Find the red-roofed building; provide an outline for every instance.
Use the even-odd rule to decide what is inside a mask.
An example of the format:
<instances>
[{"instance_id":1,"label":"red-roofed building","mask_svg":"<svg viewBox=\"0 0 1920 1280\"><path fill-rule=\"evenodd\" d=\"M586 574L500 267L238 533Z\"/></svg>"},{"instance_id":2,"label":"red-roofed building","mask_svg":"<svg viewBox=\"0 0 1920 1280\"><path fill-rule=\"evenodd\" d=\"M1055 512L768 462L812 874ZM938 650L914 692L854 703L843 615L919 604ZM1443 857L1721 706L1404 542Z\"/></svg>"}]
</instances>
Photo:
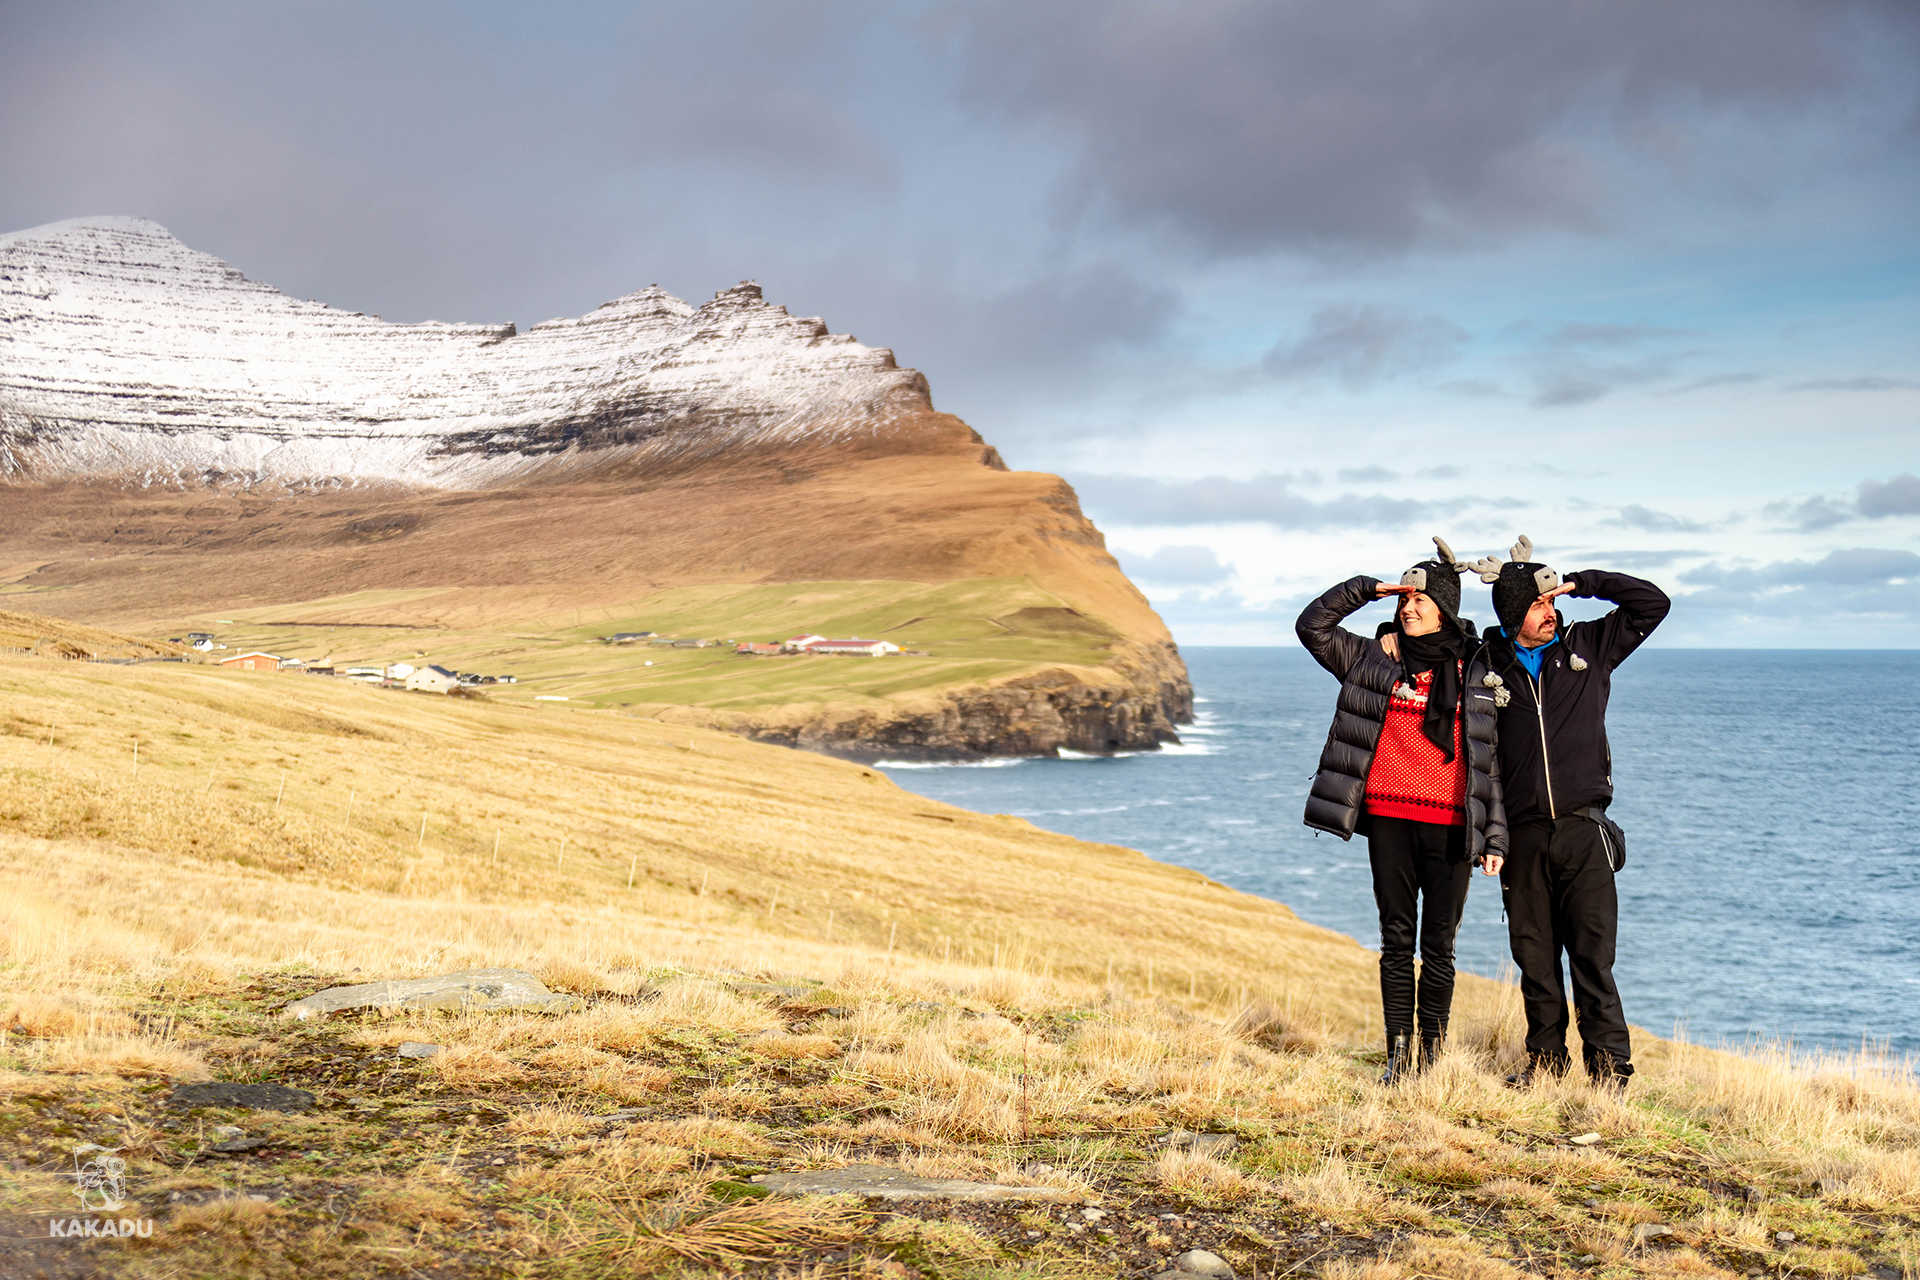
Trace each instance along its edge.
<instances>
[{"instance_id":1,"label":"red-roofed building","mask_svg":"<svg viewBox=\"0 0 1920 1280\"><path fill-rule=\"evenodd\" d=\"M220 660L219 665L226 668L256 671L276 671L280 668L282 659L275 655L256 651L241 654Z\"/></svg>"}]
</instances>

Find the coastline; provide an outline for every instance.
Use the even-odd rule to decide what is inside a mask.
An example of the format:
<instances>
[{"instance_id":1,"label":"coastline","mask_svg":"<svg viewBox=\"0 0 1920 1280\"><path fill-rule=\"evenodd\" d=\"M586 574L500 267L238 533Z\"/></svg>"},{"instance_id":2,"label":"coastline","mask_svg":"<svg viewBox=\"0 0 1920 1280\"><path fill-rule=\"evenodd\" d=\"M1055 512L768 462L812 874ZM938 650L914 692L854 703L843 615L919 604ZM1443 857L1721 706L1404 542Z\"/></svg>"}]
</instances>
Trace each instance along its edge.
<instances>
[{"instance_id":1,"label":"coastline","mask_svg":"<svg viewBox=\"0 0 1920 1280\"><path fill-rule=\"evenodd\" d=\"M1920 877L1911 867L1911 801L1900 797L1867 817L1856 856L1837 871L1800 839L1769 794L1792 795L1796 807L1816 812L1824 786L1861 797L1898 792L1898 763L1886 757L1844 776L1799 770L1783 778L1769 776L1764 756L1744 768L1714 749L1722 734L1746 732L1724 718L1729 699L1757 678L1794 691L1795 733L1816 734L1825 714L1814 693L1881 670L1884 652L1832 651L1819 663L1799 651L1666 651L1638 654L1616 686L1611 728L1621 782L1613 811L1636 840L1635 860L1621 875L1620 980L1630 1022L1651 1032L1729 1049L1790 1042L1796 1054L1839 1052L1886 1041L1896 1055L1920 1055L1920 1028L1890 1015L1919 983ZM941 765L889 757L877 766L915 793L980 812L1013 814L1049 830L1133 849L1275 902L1370 949L1378 945L1365 842L1315 835L1300 825L1300 809L1332 708L1332 683L1303 652L1288 647L1188 646L1183 650L1201 693L1181 748L1100 758L1026 759ZM1461 970L1498 981L1511 966L1497 885L1476 874L1456 948ZM1861 705L1852 721L1891 733L1907 713L1902 707ZM1758 920L1748 889L1792 908ZM1896 650L1895 659L1920 676L1920 653ZM1832 881L1831 891L1811 896L1809 875ZM1846 975L1841 985L1818 982L1821 971Z\"/></svg>"}]
</instances>

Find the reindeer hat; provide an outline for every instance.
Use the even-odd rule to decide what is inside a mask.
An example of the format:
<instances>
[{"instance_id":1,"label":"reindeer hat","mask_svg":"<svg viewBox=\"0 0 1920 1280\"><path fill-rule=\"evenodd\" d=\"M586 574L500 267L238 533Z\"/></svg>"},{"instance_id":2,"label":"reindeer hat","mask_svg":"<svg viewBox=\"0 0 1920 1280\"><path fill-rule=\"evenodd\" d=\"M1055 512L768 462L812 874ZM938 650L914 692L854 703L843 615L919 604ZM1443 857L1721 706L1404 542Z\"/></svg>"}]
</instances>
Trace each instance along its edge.
<instances>
[{"instance_id":1,"label":"reindeer hat","mask_svg":"<svg viewBox=\"0 0 1920 1280\"><path fill-rule=\"evenodd\" d=\"M1532 559L1534 548L1530 538L1523 534L1510 549L1511 561L1502 561L1498 555L1490 555L1472 563L1471 568L1478 573L1483 582L1491 584L1494 611L1506 635L1516 636L1530 608L1537 599L1561 585L1560 575L1553 568Z\"/></svg>"},{"instance_id":2,"label":"reindeer hat","mask_svg":"<svg viewBox=\"0 0 1920 1280\"><path fill-rule=\"evenodd\" d=\"M1417 563L1404 572L1400 581L1402 586L1410 586L1427 595L1456 629L1464 630L1459 615L1461 600L1460 575L1468 571L1468 566L1458 561L1445 541L1436 535L1433 539L1439 558Z\"/></svg>"}]
</instances>

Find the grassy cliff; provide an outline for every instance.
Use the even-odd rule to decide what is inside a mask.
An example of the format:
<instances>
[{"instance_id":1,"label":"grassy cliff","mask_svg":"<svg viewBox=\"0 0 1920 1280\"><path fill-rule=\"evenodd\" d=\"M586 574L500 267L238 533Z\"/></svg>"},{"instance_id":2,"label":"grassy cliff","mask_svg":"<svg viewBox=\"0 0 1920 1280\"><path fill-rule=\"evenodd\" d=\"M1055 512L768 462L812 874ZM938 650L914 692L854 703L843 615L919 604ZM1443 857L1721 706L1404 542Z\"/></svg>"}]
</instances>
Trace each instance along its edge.
<instances>
[{"instance_id":1,"label":"grassy cliff","mask_svg":"<svg viewBox=\"0 0 1920 1280\"><path fill-rule=\"evenodd\" d=\"M1920 1275L1920 1093L1909 1063L1720 1053L1644 1036L1633 1093L1622 1099L1567 1081L1516 1093L1499 1085L1519 1037L1516 993L1484 979L1462 982L1453 1055L1409 1087L1379 1088L1373 955L1268 903L1138 855L921 800L861 766L584 706L452 699L173 665L115 667L0 656L0 1275L474 1275L1103 1276L1153 1273L1184 1248L1212 1249L1246 1276L1501 1278L1520 1275ZM282 1019L284 1003L334 983L520 965L580 1000L570 1013ZM1047 1200L966 1203L765 1196L756 1175L859 1164L1047 1189ZM128 1216L153 1220L148 1239L49 1239L48 1222L74 1213L73 1149L91 1141L127 1160ZM279 1082L316 1095L305 1113L185 1111L165 1103L174 1083L206 1079ZM442 1046L432 1059L396 1057L403 1040Z\"/></svg>"},{"instance_id":2,"label":"grassy cliff","mask_svg":"<svg viewBox=\"0 0 1920 1280\"><path fill-rule=\"evenodd\" d=\"M723 455L631 475L594 473L458 493L382 486L301 492L24 482L0 488L0 600L37 613L163 636L210 629L229 642L340 662L413 658L515 674L543 684L522 689L653 713L672 705L683 718L779 741L840 750L949 756L1152 747L1191 716L1191 685L1169 634L1057 476L1008 471L958 419L928 412L867 443ZM593 637L617 630L663 631L690 637L769 640L807 631L887 639L930 656L861 662L743 661L713 650L656 654L594 648Z\"/></svg>"}]
</instances>

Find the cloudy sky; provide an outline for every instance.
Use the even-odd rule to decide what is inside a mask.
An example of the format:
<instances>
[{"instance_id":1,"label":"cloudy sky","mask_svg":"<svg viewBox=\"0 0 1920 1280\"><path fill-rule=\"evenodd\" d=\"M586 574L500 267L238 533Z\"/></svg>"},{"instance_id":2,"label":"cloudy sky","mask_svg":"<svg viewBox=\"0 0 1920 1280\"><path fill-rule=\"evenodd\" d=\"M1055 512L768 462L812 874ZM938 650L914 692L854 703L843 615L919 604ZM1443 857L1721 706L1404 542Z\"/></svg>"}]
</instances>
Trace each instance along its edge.
<instances>
[{"instance_id":1,"label":"cloudy sky","mask_svg":"<svg viewBox=\"0 0 1920 1280\"><path fill-rule=\"evenodd\" d=\"M1693 646L1916 647L1920 628L1920 7L1909 0L1499 0L1186 3L755 4L0 3L0 230L93 213L139 214L287 292L392 318L538 322L656 282L696 302L741 278L928 373L938 406L967 418L1017 467L1063 473L1184 643L1287 643L1301 601L1351 572L1395 575L1439 533L1474 555L1504 548L1521 531L1560 569L1618 568L1663 582L1679 602L1661 640Z\"/></svg>"}]
</instances>

